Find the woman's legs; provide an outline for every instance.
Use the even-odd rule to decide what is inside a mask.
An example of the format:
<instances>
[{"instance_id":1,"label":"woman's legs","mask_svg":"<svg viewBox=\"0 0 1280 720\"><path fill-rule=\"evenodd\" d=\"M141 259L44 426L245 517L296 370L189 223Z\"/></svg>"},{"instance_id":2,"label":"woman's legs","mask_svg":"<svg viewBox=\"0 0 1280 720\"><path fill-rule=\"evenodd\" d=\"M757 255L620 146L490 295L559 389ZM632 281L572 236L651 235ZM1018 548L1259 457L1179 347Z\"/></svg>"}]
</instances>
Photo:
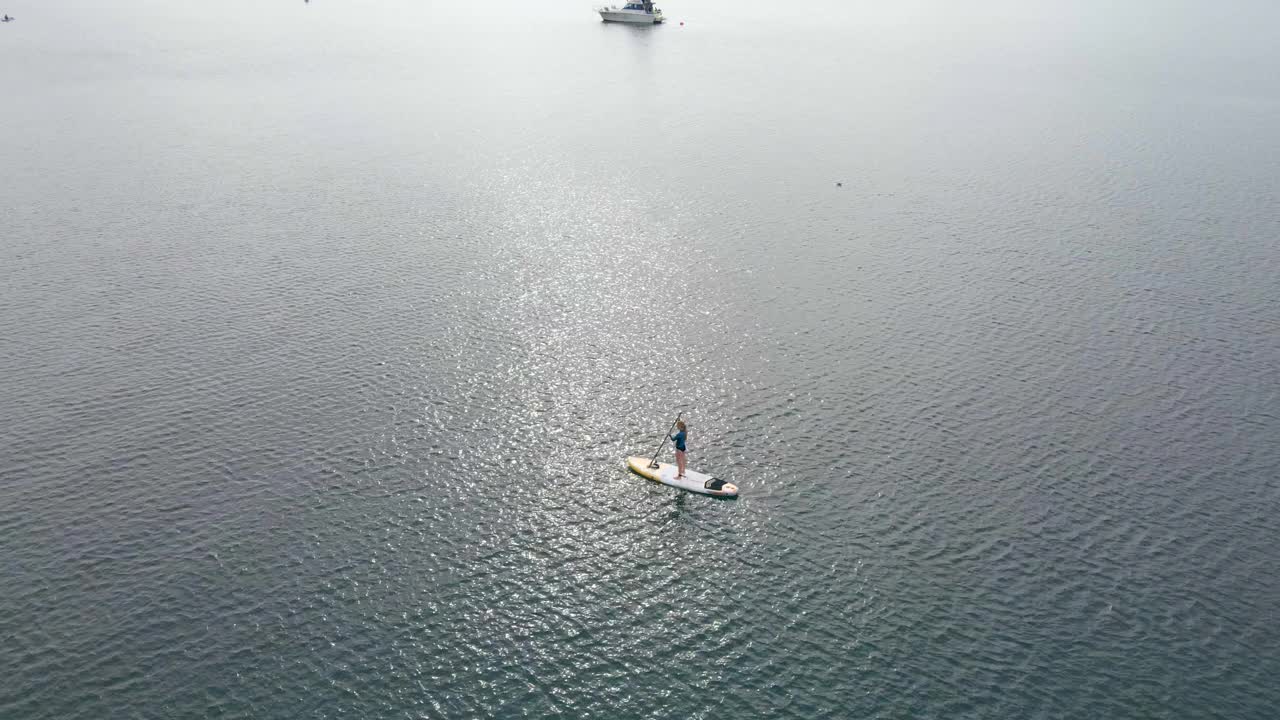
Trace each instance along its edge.
<instances>
[{"instance_id":1,"label":"woman's legs","mask_svg":"<svg viewBox=\"0 0 1280 720\"><path fill-rule=\"evenodd\" d=\"M685 474L686 462L686 453L683 451L677 451L676 455L678 470L677 478L683 478Z\"/></svg>"}]
</instances>

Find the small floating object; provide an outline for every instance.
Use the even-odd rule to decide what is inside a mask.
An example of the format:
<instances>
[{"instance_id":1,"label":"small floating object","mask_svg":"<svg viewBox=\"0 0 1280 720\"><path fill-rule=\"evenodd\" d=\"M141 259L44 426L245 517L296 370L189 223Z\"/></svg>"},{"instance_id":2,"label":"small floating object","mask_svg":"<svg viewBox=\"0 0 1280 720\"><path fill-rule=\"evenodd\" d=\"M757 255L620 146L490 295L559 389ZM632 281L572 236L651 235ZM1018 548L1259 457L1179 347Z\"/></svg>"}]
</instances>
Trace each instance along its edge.
<instances>
[{"instance_id":1,"label":"small floating object","mask_svg":"<svg viewBox=\"0 0 1280 720\"><path fill-rule=\"evenodd\" d=\"M653 458L631 456L627 458L628 467L632 472L660 483L697 493L723 497L736 497L738 493L737 486L715 477L686 469L683 477L677 478L678 469L675 465L657 462L657 458L683 414L683 410L664 436Z\"/></svg>"},{"instance_id":2,"label":"small floating object","mask_svg":"<svg viewBox=\"0 0 1280 720\"><path fill-rule=\"evenodd\" d=\"M687 469L684 478L676 479L677 466L660 462L657 468L652 467L650 458L635 456L627 457L629 468L637 474L660 483L696 493L724 497L735 497L738 493L737 486L706 474Z\"/></svg>"},{"instance_id":3,"label":"small floating object","mask_svg":"<svg viewBox=\"0 0 1280 720\"><path fill-rule=\"evenodd\" d=\"M838 187L842 187L842 182L837 182L834 184Z\"/></svg>"}]
</instances>

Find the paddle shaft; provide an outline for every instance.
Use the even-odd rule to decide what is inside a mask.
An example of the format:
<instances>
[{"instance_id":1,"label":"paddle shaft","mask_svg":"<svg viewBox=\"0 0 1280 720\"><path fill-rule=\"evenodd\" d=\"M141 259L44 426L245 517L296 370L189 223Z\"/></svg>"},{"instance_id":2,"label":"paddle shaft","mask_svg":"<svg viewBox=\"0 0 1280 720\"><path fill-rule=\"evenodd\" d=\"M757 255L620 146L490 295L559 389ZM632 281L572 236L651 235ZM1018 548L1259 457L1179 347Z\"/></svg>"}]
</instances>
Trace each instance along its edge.
<instances>
[{"instance_id":1,"label":"paddle shaft","mask_svg":"<svg viewBox=\"0 0 1280 720\"><path fill-rule=\"evenodd\" d=\"M650 464L650 467L658 467L657 458L664 446L666 442L670 437L671 432L679 421L684 411L681 411L671 425L669 429L665 434Z\"/></svg>"}]
</instances>

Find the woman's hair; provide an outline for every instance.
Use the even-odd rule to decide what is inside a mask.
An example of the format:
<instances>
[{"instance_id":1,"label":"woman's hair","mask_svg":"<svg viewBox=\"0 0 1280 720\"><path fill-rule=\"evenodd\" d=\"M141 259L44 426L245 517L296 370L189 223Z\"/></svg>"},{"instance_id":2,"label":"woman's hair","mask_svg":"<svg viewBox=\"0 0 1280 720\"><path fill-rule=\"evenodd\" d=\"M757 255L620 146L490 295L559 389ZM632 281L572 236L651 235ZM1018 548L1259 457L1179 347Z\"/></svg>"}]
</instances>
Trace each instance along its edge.
<instances>
[{"instance_id":1,"label":"woman's hair","mask_svg":"<svg viewBox=\"0 0 1280 720\"><path fill-rule=\"evenodd\" d=\"M686 430L686 425L684 421L682 420L678 420L676 424L677 428L681 430Z\"/></svg>"}]
</instances>

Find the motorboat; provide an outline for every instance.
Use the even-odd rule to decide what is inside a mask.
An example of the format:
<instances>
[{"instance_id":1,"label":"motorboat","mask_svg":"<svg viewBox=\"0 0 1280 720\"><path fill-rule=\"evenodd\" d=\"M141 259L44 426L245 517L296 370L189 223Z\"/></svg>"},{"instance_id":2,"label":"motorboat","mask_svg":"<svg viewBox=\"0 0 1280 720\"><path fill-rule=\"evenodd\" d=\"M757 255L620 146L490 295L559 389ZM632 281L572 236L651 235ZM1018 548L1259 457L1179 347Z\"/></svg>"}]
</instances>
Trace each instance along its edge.
<instances>
[{"instance_id":1,"label":"motorboat","mask_svg":"<svg viewBox=\"0 0 1280 720\"><path fill-rule=\"evenodd\" d=\"M664 22L664 18L661 10L655 6L651 0L644 0L639 2L629 2L620 8L616 6L602 7L597 10L601 16L602 20L608 22L618 22L642 24L656 24Z\"/></svg>"}]
</instances>

